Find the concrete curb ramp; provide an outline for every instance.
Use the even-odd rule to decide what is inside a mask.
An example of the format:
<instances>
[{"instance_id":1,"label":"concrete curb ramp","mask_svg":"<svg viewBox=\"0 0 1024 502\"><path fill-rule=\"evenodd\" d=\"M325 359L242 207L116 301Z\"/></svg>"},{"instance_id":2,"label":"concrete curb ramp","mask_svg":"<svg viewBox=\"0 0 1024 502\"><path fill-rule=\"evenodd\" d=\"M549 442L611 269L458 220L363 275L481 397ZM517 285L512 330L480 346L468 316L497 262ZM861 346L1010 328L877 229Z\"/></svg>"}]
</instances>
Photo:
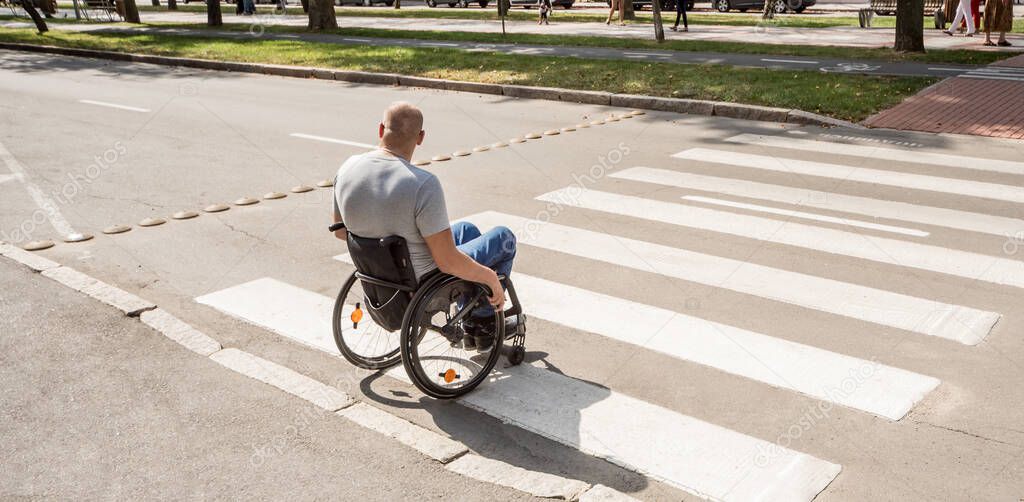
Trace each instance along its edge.
<instances>
[{"instance_id":1,"label":"concrete curb ramp","mask_svg":"<svg viewBox=\"0 0 1024 502\"><path fill-rule=\"evenodd\" d=\"M0 49L54 54L173 66L178 66L220 71L255 73L296 78L310 78L366 84L407 86L524 98L632 108L700 115L829 127L843 127L863 129L860 125L804 111L725 102L683 99L555 88L469 82L392 74L267 64L217 61L188 58L170 57L15 43L0 43Z\"/></svg>"},{"instance_id":2,"label":"concrete curb ramp","mask_svg":"<svg viewBox=\"0 0 1024 502\"><path fill-rule=\"evenodd\" d=\"M532 471L474 454L463 444L375 407L358 401L346 393L288 368L235 348L222 349L220 343L150 302L73 269L0 241L0 254L30 268L44 276L121 310L128 317L139 317L142 322L186 348L238 373L275 387L361 426L390 437L440 463L448 470L476 480L509 487L534 496L587 502L614 501L627 502L637 500L604 485L595 485L546 473Z\"/></svg>"}]
</instances>

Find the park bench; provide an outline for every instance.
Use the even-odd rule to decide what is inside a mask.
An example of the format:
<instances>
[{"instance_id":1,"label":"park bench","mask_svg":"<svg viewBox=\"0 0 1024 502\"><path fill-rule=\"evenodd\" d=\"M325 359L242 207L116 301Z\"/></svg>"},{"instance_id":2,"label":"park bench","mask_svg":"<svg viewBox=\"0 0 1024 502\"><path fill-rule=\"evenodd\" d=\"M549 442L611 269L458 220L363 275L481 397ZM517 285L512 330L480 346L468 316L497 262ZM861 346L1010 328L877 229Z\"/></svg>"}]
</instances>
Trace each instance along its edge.
<instances>
[{"instance_id":1,"label":"park bench","mask_svg":"<svg viewBox=\"0 0 1024 502\"><path fill-rule=\"evenodd\" d=\"M98 13L106 18L107 21L111 22L123 20L123 16L113 0L77 0L79 9L87 20L93 20L93 16Z\"/></svg>"},{"instance_id":2,"label":"park bench","mask_svg":"<svg viewBox=\"0 0 1024 502\"><path fill-rule=\"evenodd\" d=\"M885 16L891 16L896 14L897 4L897 0L870 0L869 8L860 9L859 16L860 28L867 28L871 26L871 21L874 15ZM924 14L934 16L936 29L944 29L943 0L924 0Z\"/></svg>"}]
</instances>

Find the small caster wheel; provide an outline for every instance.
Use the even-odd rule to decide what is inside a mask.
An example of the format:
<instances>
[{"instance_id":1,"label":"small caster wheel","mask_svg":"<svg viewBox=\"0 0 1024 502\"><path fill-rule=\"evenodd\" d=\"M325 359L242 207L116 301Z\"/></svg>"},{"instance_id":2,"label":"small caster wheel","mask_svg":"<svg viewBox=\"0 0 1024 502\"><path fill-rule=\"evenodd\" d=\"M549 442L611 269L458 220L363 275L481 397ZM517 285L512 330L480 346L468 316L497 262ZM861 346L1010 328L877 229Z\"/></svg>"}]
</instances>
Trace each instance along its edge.
<instances>
[{"instance_id":1,"label":"small caster wheel","mask_svg":"<svg viewBox=\"0 0 1024 502\"><path fill-rule=\"evenodd\" d=\"M525 357L525 348L522 346L517 346L512 348L511 352L508 355L508 360L511 366L516 366L520 364L524 361Z\"/></svg>"}]
</instances>

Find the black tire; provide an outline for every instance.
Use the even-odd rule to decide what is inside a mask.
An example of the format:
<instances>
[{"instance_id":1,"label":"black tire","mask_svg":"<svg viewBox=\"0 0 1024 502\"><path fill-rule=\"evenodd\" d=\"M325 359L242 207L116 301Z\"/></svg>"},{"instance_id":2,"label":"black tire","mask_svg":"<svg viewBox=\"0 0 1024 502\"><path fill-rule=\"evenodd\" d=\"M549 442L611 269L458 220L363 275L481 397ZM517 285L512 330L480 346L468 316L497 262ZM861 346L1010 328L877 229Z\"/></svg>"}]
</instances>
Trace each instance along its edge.
<instances>
[{"instance_id":1,"label":"black tire","mask_svg":"<svg viewBox=\"0 0 1024 502\"><path fill-rule=\"evenodd\" d=\"M480 7L484 9L487 8L487 7L489 3L488 1L479 1L478 4Z\"/></svg>"},{"instance_id":2,"label":"black tire","mask_svg":"<svg viewBox=\"0 0 1024 502\"><path fill-rule=\"evenodd\" d=\"M456 387L441 385L438 380L444 380L448 374L458 375L450 362L453 358L445 354L433 356L421 354L420 343L426 341L434 347L448 347L468 355L468 351L453 346L440 334L422 327L425 323L437 325L440 312L433 310L446 304L445 319L452 311L452 298L461 296L455 292L474 294L482 291L482 286L449 275L439 274L423 284L413 298L404 318L401 336L401 357L407 373L417 388L426 395L438 399L453 399L470 392L487 378L500 357L501 347L504 342L504 313L496 310L494 314L494 344L488 352L480 352L466 360L479 367L476 373ZM442 364L424 367L425 358ZM437 371L448 367L444 372Z\"/></svg>"},{"instance_id":3,"label":"black tire","mask_svg":"<svg viewBox=\"0 0 1024 502\"><path fill-rule=\"evenodd\" d=\"M638 3L633 3L633 10L636 11L641 11L643 6L642 4Z\"/></svg>"},{"instance_id":4,"label":"black tire","mask_svg":"<svg viewBox=\"0 0 1024 502\"><path fill-rule=\"evenodd\" d=\"M438 5L437 4L436 0L425 0L426 5L430 8L434 8Z\"/></svg>"},{"instance_id":5,"label":"black tire","mask_svg":"<svg viewBox=\"0 0 1024 502\"><path fill-rule=\"evenodd\" d=\"M794 12L798 14L802 13L806 10L806 6L802 5L801 6L795 9L794 8Z\"/></svg>"},{"instance_id":6,"label":"black tire","mask_svg":"<svg viewBox=\"0 0 1024 502\"><path fill-rule=\"evenodd\" d=\"M774 0L772 7L774 13L778 14L782 14L787 12L788 8L785 0Z\"/></svg>"},{"instance_id":7,"label":"black tire","mask_svg":"<svg viewBox=\"0 0 1024 502\"><path fill-rule=\"evenodd\" d=\"M399 338L392 332L386 332L378 326L373 325L368 315L359 321L364 323L364 328L375 328L379 330L374 341L369 346L380 347L381 336L385 340L384 349L377 354L371 354L361 353L356 343L353 348L346 338L345 326L351 326L350 321L343 319L346 303L361 301L362 295L361 286L356 293L352 291L358 280L353 272L345 282L336 299L332 319L332 327L336 344L344 358L357 367L374 370L391 367L398 363L401 356L399 348ZM391 340L394 340L394 348L390 348ZM368 338L376 336L367 333ZM353 329L347 332L352 334Z\"/></svg>"},{"instance_id":8,"label":"black tire","mask_svg":"<svg viewBox=\"0 0 1024 502\"><path fill-rule=\"evenodd\" d=\"M572 8L573 4L571 3L567 3L561 5L564 10L568 10Z\"/></svg>"},{"instance_id":9,"label":"black tire","mask_svg":"<svg viewBox=\"0 0 1024 502\"><path fill-rule=\"evenodd\" d=\"M729 0L713 0L713 6L717 11L721 13L725 13L729 11L731 7Z\"/></svg>"},{"instance_id":10,"label":"black tire","mask_svg":"<svg viewBox=\"0 0 1024 502\"><path fill-rule=\"evenodd\" d=\"M458 7L463 8L467 8L469 7L469 3L468 0L460 0L457 4Z\"/></svg>"},{"instance_id":11,"label":"black tire","mask_svg":"<svg viewBox=\"0 0 1024 502\"><path fill-rule=\"evenodd\" d=\"M384 2L387 7L393 7L395 2L393 1L395 0L387 0Z\"/></svg>"},{"instance_id":12,"label":"black tire","mask_svg":"<svg viewBox=\"0 0 1024 502\"><path fill-rule=\"evenodd\" d=\"M746 8L739 8L738 11L742 13L744 13L748 11L750 9Z\"/></svg>"},{"instance_id":13,"label":"black tire","mask_svg":"<svg viewBox=\"0 0 1024 502\"><path fill-rule=\"evenodd\" d=\"M448 5L451 8L455 7L457 4L457 2L449 2Z\"/></svg>"}]
</instances>

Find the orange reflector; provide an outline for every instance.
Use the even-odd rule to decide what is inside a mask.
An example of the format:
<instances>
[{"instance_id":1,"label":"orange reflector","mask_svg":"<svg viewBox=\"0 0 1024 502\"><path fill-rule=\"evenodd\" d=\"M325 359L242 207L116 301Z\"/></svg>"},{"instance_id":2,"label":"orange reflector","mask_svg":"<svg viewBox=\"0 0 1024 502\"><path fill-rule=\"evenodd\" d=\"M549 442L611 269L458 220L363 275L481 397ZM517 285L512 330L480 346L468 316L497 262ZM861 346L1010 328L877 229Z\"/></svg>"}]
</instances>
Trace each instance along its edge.
<instances>
[{"instance_id":1,"label":"orange reflector","mask_svg":"<svg viewBox=\"0 0 1024 502\"><path fill-rule=\"evenodd\" d=\"M448 369L443 375L444 381L447 383L451 383L456 377L457 379L457 375L454 369Z\"/></svg>"},{"instance_id":2,"label":"orange reflector","mask_svg":"<svg viewBox=\"0 0 1024 502\"><path fill-rule=\"evenodd\" d=\"M362 310L358 307L351 313L350 318L353 323L357 323L362 319L363 315Z\"/></svg>"}]
</instances>

